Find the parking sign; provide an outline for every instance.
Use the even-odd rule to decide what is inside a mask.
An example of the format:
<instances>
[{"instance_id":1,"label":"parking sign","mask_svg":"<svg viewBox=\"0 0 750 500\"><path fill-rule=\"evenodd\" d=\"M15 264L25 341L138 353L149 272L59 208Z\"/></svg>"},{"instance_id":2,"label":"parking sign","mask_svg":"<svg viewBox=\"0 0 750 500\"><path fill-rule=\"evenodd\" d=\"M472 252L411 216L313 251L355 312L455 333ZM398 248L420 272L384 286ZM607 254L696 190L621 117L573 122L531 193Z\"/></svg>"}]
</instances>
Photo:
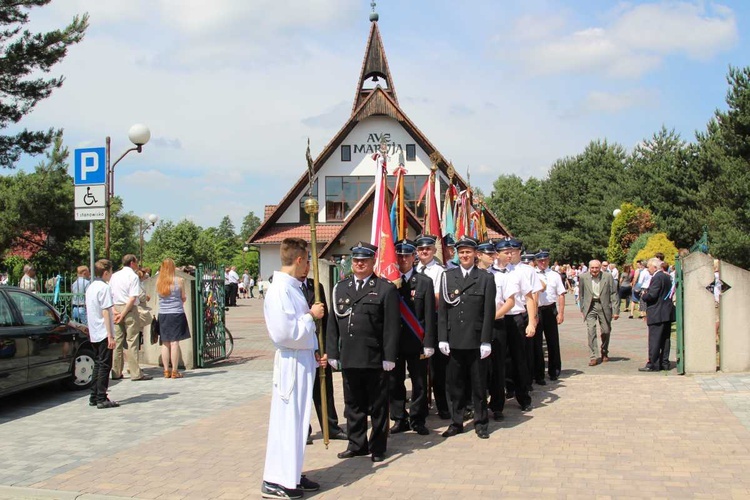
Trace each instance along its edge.
<instances>
[{"instance_id":1,"label":"parking sign","mask_svg":"<svg viewBox=\"0 0 750 500\"><path fill-rule=\"evenodd\" d=\"M105 147L99 148L83 148L74 150L74 181L75 185L106 184Z\"/></svg>"}]
</instances>

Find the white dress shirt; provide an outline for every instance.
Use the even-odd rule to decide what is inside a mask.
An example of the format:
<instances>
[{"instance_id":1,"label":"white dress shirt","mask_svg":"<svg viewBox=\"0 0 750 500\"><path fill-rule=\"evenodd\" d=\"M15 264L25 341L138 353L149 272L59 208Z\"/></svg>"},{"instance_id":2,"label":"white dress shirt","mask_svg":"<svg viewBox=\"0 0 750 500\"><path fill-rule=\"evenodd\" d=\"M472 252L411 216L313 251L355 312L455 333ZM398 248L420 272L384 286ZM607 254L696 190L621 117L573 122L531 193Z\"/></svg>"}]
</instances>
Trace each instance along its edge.
<instances>
[{"instance_id":1,"label":"white dress shirt","mask_svg":"<svg viewBox=\"0 0 750 500\"><path fill-rule=\"evenodd\" d=\"M113 274L109 282L112 293L114 304L119 305L126 304L130 297L135 297L134 305L139 305L140 285L140 281L137 274L129 267L124 267Z\"/></svg>"}]
</instances>

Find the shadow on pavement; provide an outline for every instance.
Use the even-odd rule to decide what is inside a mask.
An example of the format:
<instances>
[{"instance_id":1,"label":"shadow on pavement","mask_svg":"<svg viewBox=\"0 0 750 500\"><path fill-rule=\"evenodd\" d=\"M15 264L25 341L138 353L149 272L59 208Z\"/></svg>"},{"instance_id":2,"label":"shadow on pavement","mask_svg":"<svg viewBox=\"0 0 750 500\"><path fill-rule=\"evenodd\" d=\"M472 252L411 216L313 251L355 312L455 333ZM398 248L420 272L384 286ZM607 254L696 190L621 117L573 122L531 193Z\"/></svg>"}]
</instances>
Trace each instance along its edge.
<instances>
[{"instance_id":1,"label":"shadow on pavement","mask_svg":"<svg viewBox=\"0 0 750 500\"><path fill-rule=\"evenodd\" d=\"M79 399L88 398L89 390L69 391L63 388L61 384L53 383L52 384L31 389L7 396L0 399L0 424L6 423L21 418L33 415L39 412L47 410Z\"/></svg>"},{"instance_id":2,"label":"shadow on pavement","mask_svg":"<svg viewBox=\"0 0 750 500\"><path fill-rule=\"evenodd\" d=\"M179 394L178 392L171 392L167 393L150 393L142 394L128 398L118 401L121 404L128 404L148 402L150 401L167 399L168 397L173 396Z\"/></svg>"}]
</instances>

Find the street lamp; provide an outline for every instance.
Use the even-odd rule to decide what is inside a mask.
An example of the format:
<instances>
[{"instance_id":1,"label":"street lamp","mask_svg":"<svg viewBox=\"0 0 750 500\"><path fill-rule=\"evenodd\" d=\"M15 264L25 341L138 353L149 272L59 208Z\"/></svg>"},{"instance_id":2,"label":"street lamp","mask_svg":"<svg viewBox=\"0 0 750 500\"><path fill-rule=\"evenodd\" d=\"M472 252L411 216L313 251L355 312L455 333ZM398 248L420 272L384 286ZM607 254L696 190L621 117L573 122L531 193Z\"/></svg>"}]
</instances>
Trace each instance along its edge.
<instances>
[{"instance_id":1,"label":"street lamp","mask_svg":"<svg viewBox=\"0 0 750 500\"><path fill-rule=\"evenodd\" d=\"M129 129L128 136L130 141L136 146L127 150L110 166L111 142L110 136L106 137L106 184L107 188L106 197L105 226L105 254L107 259L110 259L110 240L111 236L110 225L110 218L111 200L114 195L114 170L117 164L129 153L133 151L142 152L142 146L146 144L150 139L151 134L149 128L142 124L135 124Z\"/></svg>"},{"instance_id":2,"label":"street lamp","mask_svg":"<svg viewBox=\"0 0 750 500\"><path fill-rule=\"evenodd\" d=\"M142 263L143 257L144 235L150 228L155 226L159 219L158 215L154 214L150 214L148 217L148 220L141 218L139 222L140 253L139 254L139 263Z\"/></svg>"},{"instance_id":3,"label":"street lamp","mask_svg":"<svg viewBox=\"0 0 750 500\"><path fill-rule=\"evenodd\" d=\"M249 252L249 247L246 245L245 245L242 250L243 250L243 271L245 270L247 266L246 263L246 257L248 250Z\"/></svg>"},{"instance_id":4,"label":"street lamp","mask_svg":"<svg viewBox=\"0 0 750 500\"><path fill-rule=\"evenodd\" d=\"M615 209L614 210L612 215L616 218L621 212L621 209L617 208Z\"/></svg>"}]
</instances>

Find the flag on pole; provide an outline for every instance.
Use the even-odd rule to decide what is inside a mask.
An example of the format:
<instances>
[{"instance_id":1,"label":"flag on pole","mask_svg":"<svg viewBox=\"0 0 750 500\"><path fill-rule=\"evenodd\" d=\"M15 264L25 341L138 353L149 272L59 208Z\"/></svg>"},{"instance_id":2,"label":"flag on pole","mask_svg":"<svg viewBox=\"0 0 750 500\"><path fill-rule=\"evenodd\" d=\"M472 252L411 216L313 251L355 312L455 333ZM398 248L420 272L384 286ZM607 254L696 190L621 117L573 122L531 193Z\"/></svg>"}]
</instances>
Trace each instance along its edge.
<instances>
[{"instance_id":1,"label":"flag on pole","mask_svg":"<svg viewBox=\"0 0 750 500\"><path fill-rule=\"evenodd\" d=\"M385 144L381 143L380 151L372 156L376 163L376 171L375 198L373 208L373 217L371 239L371 243L378 247L375 257L374 271L376 275L399 286L401 275L398 268L393 236L386 195L388 190L387 183L387 155Z\"/></svg>"}]
</instances>

